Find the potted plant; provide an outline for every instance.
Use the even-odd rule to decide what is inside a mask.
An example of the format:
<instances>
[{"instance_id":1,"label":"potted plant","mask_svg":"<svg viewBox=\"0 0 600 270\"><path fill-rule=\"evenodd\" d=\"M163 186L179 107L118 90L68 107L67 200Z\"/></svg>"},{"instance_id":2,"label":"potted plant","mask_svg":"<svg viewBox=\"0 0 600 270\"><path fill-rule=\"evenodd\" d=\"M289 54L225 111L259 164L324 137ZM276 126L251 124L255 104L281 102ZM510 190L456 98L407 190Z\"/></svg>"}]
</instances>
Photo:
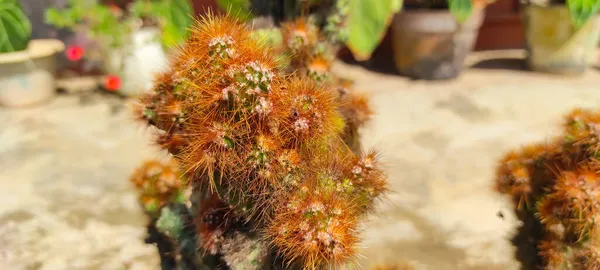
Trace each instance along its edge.
<instances>
[{"instance_id":1,"label":"potted plant","mask_svg":"<svg viewBox=\"0 0 600 270\"><path fill-rule=\"evenodd\" d=\"M96 1L87 1L69 0L67 8L59 9L53 8L46 10L46 22L60 28L67 28L76 32L83 32L96 42L95 47L88 51L86 57L92 59L101 59L106 73L115 75L121 78L122 83L118 92L128 96L136 96L146 91L152 83L154 74L166 67L168 61L166 52L184 40L187 34L187 29L191 22L192 9L188 0L135 0L125 8L121 8L113 4L105 5Z\"/></svg>"},{"instance_id":2,"label":"potted plant","mask_svg":"<svg viewBox=\"0 0 600 270\"><path fill-rule=\"evenodd\" d=\"M582 74L592 62L598 59L593 56L600 36L600 18L596 15L600 5L600 1L596 0L587 1L579 0L547 0L545 1L527 1L524 6L524 20L528 55L526 61L530 69L537 71L564 74Z\"/></svg>"},{"instance_id":3,"label":"potted plant","mask_svg":"<svg viewBox=\"0 0 600 270\"><path fill-rule=\"evenodd\" d=\"M330 43L342 43L350 50L354 58L359 61L368 60L385 35L395 13L401 10L402 0L380 0L376 1L366 0L314 0L308 1L242 0L219 0L218 3L221 8L243 19L250 19L252 15L269 17L276 23L291 21L298 16L316 16L321 28Z\"/></svg>"},{"instance_id":4,"label":"potted plant","mask_svg":"<svg viewBox=\"0 0 600 270\"><path fill-rule=\"evenodd\" d=\"M52 97L55 93L55 81L54 77L55 65L55 54L64 49L64 44L57 40L31 40L31 24L23 11L21 4L16 0L0 0L0 38L0 74L0 104L7 106L22 106L37 103Z\"/></svg>"},{"instance_id":5,"label":"potted plant","mask_svg":"<svg viewBox=\"0 0 600 270\"><path fill-rule=\"evenodd\" d=\"M463 69L464 60L471 51L477 36L483 17L483 10L488 3L478 0L432 0L421 2L413 1L406 3L403 12L396 15L392 24L392 38L396 68L399 73L413 78L433 80L442 79L449 79L457 77Z\"/></svg>"}]
</instances>

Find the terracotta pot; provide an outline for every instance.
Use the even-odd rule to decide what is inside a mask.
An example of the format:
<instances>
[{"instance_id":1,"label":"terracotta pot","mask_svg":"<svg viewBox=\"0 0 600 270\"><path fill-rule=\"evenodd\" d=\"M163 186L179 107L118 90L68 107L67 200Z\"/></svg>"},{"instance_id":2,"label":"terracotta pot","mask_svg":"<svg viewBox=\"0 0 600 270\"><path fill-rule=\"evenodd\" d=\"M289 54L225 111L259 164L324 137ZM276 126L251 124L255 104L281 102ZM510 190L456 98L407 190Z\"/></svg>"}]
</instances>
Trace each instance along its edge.
<instances>
[{"instance_id":1,"label":"terracotta pot","mask_svg":"<svg viewBox=\"0 0 600 270\"><path fill-rule=\"evenodd\" d=\"M595 16L588 21L583 27L576 29L571 20L569 11L565 5L545 7L537 6L525 6L524 18L526 33L526 39L528 55L526 61L531 70L559 74L569 74L573 75L582 74L591 64L597 60L596 49L600 36L600 16Z\"/></svg>"},{"instance_id":2,"label":"terracotta pot","mask_svg":"<svg viewBox=\"0 0 600 270\"><path fill-rule=\"evenodd\" d=\"M459 24L448 10L408 9L402 11L396 15L392 23L392 41L396 68L399 73L413 78L430 80L449 79L457 77L463 68L464 60L472 49L482 22L483 8L474 8L471 16L465 23Z\"/></svg>"}]
</instances>

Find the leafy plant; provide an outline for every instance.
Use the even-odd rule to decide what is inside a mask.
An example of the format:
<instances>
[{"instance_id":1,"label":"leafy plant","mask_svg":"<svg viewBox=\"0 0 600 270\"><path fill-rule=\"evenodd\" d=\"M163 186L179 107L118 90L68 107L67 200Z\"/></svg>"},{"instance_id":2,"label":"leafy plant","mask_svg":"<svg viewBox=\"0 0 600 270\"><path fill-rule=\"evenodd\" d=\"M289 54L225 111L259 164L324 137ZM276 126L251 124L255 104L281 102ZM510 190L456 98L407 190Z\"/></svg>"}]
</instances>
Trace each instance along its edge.
<instances>
[{"instance_id":1,"label":"leafy plant","mask_svg":"<svg viewBox=\"0 0 600 270\"><path fill-rule=\"evenodd\" d=\"M32 30L30 21L24 13L21 5L18 0L0 0L0 53L4 53L25 50L29 42Z\"/></svg>"},{"instance_id":2,"label":"leafy plant","mask_svg":"<svg viewBox=\"0 0 600 270\"><path fill-rule=\"evenodd\" d=\"M448 2L448 7L450 12L456 19L459 23L463 23L469 18L472 13L473 6L472 4L472 0L447 0Z\"/></svg>"},{"instance_id":3,"label":"leafy plant","mask_svg":"<svg viewBox=\"0 0 600 270\"><path fill-rule=\"evenodd\" d=\"M250 0L217 0L217 4L218 4L220 8L226 11L233 17L235 17L241 20L248 20L252 18L251 5Z\"/></svg>"},{"instance_id":4,"label":"leafy plant","mask_svg":"<svg viewBox=\"0 0 600 270\"><path fill-rule=\"evenodd\" d=\"M143 18L151 18L157 21L162 30L162 42L164 46L171 47L182 43L188 35L188 29L192 23L193 18L191 16L193 13L189 0L151 0L139 1L140 0L133 2L129 8L133 16Z\"/></svg>"},{"instance_id":5,"label":"leafy plant","mask_svg":"<svg viewBox=\"0 0 600 270\"><path fill-rule=\"evenodd\" d=\"M67 3L67 8L62 9L54 8L48 8L45 12L45 22L60 28L66 28L76 32L85 32L92 38L97 40L103 47L118 47L123 46L125 35L131 31L132 25L132 21L122 17L122 11L116 7L110 7L100 4L95 1L89 1L69 0Z\"/></svg>"},{"instance_id":6,"label":"leafy plant","mask_svg":"<svg viewBox=\"0 0 600 270\"><path fill-rule=\"evenodd\" d=\"M383 38L392 20L394 14L400 11L402 4L402 0L382 0L375 2L368 0L349 0L349 12L347 20L347 25L349 34L349 38L347 44L357 60L364 60L368 59L379 43Z\"/></svg>"},{"instance_id":7,"label":"leafy plant","mask_svg":"<svg viewBox=\"0 0 600 270\"><path fill-rule=\"evenodd\" d=\"M566 2L567 6L570 11L571 17L576 27L580 27L584 25L589 19L596 15L600 9L600 0L567 0Z\"/></svg>"},{"instance_id":8,"label":"leafy plant","mask_svg":"<svg viewBox=\"0 0 600 270\"><path fill-rule=\"evenodd\" d=\"M311 7L320 6L333 6L326 9L330 13L325 15L325 19L324 32L336 42L338 41L346 43L357 59L362 60L368 59L383 37L392 19L393 15L401 9L402 5L402 0L381 0L376 2L369 0L298 1L286 1L286 6L279 6L278 1L268 0L263 1L237 0L219 0L218 3L223 10L227 10L234 15L236 14L265 13L265 11L273 13L280 13L276 7L286 10L280 12L286 13L287 20L293 19L296 16L307 16L310 14L295 14L289 15L290 11L310 11ZM247 19L251 15L244 15L243 18ZM268 14L280 17L278 14Z\"/></svg>"},{"instance_id":9,"label":"leafy plant","mask_svg":"<svg viewBox=\"0 0 600 270\"><path fill-rule=\"evenodd\" d=\"M45 11L45 18L47 23L60 28L67 28L75 31L85 32L102 44L103 47L112 48L121 47L127 40L129 34L140 26L140 21L158 26L162 29L161 43L168 48L183 42L188 33L188 28L191 24L192 8L188 0L137 0L130 4L128 10L123 10L113 5L107 6L95 1L89 1L69 0L65 9L50 8Z\"/></svg>"}]
</instances>

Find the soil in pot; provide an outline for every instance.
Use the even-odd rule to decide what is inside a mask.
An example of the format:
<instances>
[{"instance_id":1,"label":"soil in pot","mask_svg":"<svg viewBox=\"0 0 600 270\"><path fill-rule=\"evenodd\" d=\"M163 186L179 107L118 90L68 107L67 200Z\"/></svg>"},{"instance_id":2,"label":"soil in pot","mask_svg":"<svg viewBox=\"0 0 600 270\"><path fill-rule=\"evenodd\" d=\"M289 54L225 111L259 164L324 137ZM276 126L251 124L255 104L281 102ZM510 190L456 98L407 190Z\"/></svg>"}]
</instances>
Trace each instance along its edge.
<instances>
[{"instance_id":1,"label":"soil in pot","mask_svg":"<svg viewBox=\"0 0 600 270\"><path fill-rule=\"evenodd\" d=\"M483 9L477 6L473 7L473 13L465 23L459 24L448 10L442 6L435 6L428 8L416 8L408 4L404 10L396 15L392 23L392 39L396 69L401 74L413 78L430 80L449 79L457 77L463 69L464 61L473 48L483 16Z\"/></svg>"},{"instance_id":2,"label":"soil in pot","mask_svg":"<svg viewBox=\"0 0 600 270\"><path fill-rule=\"evenodd\" d=\"M595 16L588 21L585 25L577 29L572 22L568 8L564 4L546 7L531 5L525 7L524 18L526 34L526 39L528 56L526 60L528 65L531 70L558 74L570 74L575 75L584 73L585 71L597 58L595 54L600 36L600 16Z\"/></svg>"}]
</instances>

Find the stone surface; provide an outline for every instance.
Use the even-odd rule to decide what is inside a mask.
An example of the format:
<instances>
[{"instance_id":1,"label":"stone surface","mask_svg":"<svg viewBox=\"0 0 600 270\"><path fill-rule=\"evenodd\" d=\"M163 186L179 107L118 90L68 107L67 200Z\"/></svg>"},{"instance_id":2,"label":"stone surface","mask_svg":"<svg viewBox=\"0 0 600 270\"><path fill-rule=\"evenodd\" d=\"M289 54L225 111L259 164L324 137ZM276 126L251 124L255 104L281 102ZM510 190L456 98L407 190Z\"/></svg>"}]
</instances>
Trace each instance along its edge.
<instances>
[{"instance_id":1,"label":"stone surface","mask_svg":"<svg viewBox=\"0 0 600 270\"><path fill-rule=\"evenodd\" d=\"M381 204L378 212L364 227L364 238L358 263L365 269L381 263L407 262L419 269L445 270L460 269L518 269L509 240L517 225L507 200L492 191L495 162L503 153L522 144L540 140L554 134L563 114L575 106L594 107L600 103L600 72L593 70L580 77L560 77L502 68L502 62L483 65L472 59L470 63L482 67L469 69L456 80L431 82L411 81L401 77L370 72L359 67L340 64L335 67L337 72L355 80L358 88L370 94L378 114L362 131L364 146L380 148L390 178L392 193ZM133 168L145 158L162 154L150 144L149 131L132 120L122 99L100 92L76 92L61 95L43 106L25 109L0 108L0 265L0 269L157 269L159 262L154 247L144 243L145 219L127 179Z\"/></svg>"}]
</instances>

